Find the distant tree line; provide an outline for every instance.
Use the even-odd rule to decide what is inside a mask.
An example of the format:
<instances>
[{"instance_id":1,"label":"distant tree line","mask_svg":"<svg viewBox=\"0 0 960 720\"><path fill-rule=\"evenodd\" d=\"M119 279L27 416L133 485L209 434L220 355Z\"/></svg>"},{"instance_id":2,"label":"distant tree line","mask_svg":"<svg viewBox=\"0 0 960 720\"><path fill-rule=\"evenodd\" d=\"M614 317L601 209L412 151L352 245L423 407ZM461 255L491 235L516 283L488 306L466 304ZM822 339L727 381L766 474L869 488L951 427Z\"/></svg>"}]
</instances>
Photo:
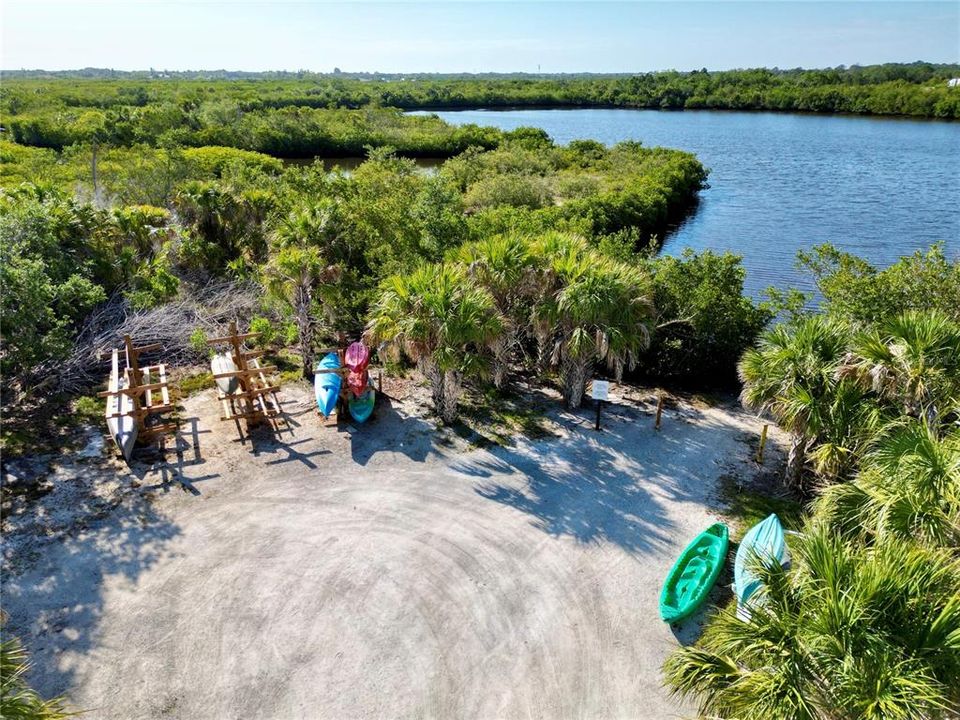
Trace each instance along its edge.
<instances>
[{"instance_id":1,"label":"distant tree line","mask_svg":"<svg viewBox=\"0 0 960 720\"><path fill-rule=\"evenodd\" d=\"M391 110L519 107L587 107L680 109L717 109L891 115L950 119L960 118L960 88L947 87L949 78L960 77L960 66L913 63L815 70L758 69L725 71L661 72L626 76L420 75L405 76L330 74L228 74L199 80L182 73L130 75L42 74L5 73L0 99L4 133L21 144L58 149L105 134L110 143L195 146L216 145L236 147L285 157L360 154L364 145L390 144L406 155L452 156L473 144L491 148L496 141L488 128L442 126L430 117L410 118Z\"/></svg>"}]
</instances>

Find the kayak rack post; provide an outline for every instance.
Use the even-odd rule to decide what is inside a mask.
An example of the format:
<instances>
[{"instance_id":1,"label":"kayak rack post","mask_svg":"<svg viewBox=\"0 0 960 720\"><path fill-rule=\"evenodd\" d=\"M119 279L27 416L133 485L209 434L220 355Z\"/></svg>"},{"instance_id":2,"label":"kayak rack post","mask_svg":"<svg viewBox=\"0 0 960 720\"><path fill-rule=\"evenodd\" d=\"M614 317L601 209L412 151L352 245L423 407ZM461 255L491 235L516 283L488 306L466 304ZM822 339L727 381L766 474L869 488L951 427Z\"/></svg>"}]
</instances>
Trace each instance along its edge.
<instances>
[{"instance_id":1,"label":"kayak rack post","mask_svg":"<svg viewBox=\"0 0 960 720\"><path fill-rule=\"evenodd\" d=\"M125 382L98 394L102 398L129 397L131 410L123 411L119 400L115 412L106 411L105 417L108 422L113 418L131 417L136 425L138 442L158 441L163 451L165 435L178 432L178 422L161 416L174 410L175 406L170 400L165 363L141 367L140 354L162 350L162 344L156 343L137 347L129 334L123 336L123 351L126 367L122 375L117 375L118 384L122 376ZM121 351L115 348L112 352L115 364Z\"/></svg>"},{"instance_id":2,"label":"kayak rack post","mask_svg":"<svg viewBox=\"0 0 960 720\"><path fill-rule=\"evenodd\" d=\"M244 348L243 340L258 337L261 333L238 333L236 321L230 321L228 328L228 335L210 339L206 342L211 346L226 344L230 345L232 358L237 370L214 374L212 379L236 378L240 386L239 391L229 395L217 390L224 410L221 420L235 420L246 419L249 428L265 420L275 420L282 415L277 394L280 385L270 384L266 375L277 370L277 366L261 366L258 359L263 353L259 351L249 351ZM242 407L238 410L234 404L239 400Z\"/></svg>"}]
</instances>

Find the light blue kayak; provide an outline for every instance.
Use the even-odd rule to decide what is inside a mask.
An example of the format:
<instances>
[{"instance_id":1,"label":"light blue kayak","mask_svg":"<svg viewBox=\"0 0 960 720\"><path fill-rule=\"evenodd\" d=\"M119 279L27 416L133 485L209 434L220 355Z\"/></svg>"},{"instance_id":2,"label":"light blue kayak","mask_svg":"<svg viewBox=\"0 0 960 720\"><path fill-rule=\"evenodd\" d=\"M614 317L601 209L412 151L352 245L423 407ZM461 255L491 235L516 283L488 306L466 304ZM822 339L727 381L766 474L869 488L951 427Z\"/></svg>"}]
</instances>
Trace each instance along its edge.
<instances>
[{"instance_id":1,"label":"light blue kayak","mask_svg":"<svg viewBox=\"0 0 960 720\"><path fill-rule=\"evenodd\" d=\"M785 565L787 558L787 548L783 528L776 514L772 514L751 528L740 543L735 557L734 574L734 590L738 603L738 609L742 610L741 615L750 615L746 608L751 598L763 584L758 575L758 563L769 564L773 560Z\"/></svg>"},{"instance_id":2,"label":"light blue kayak","mask_svg":"<svg viewBox=\"0 0 960 720\"><path fill-rule=\"evenodd\" d=\"M318 372L325 369L339 369L341 365L337 354L331 352L324 356L317 365L315 369L315 395L318 409L325 417L329 417L335 410L340 393L342 379L338 373L332 372Z\"/></svg>"}]
</instances>

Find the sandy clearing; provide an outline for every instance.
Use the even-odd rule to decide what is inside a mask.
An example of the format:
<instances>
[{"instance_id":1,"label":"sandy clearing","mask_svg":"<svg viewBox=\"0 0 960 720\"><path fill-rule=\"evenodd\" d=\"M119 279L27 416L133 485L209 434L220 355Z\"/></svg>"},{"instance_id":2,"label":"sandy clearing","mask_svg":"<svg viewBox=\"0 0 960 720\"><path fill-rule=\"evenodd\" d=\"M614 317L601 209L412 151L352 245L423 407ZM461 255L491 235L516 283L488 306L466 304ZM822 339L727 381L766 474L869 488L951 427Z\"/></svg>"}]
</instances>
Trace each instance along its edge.
<instances>
[{"instance_id":1,"label":"sandy clearing","mask_svg":"<svg viewBox=\"0 0 960 720\"><path fill-rule=\"evenodd\" d=\"M187 400L187 446L180 471L197 495L157 483L172 473L169 465L134 466L142 488L130 491L116 463L96 458L76 461L58 474L65 493L71 482L110 488L111 500L50 541L14 542L18 570L3 581L4 609L34 655L33 681L44 693L64 693L91 718L671 718L686 711L660 685L660 663L676 643L696 635L696 621L674 631L656 617L660 582L683 545L715 517L714 482L723 472L752 472L746 440L759 432L756 419L731 407L695 408L685 404L665 412L663 433L654 431L648 407L611 406L602 433L593 432L590 412L556 414L560 438L474 451L449 431L438 438L410 402L381 408L374 423L364 428L322 428L312 414L311 396L294 385L283 396L293 431L239 443L233 425L217 422L211 394L204 393Z\"/></svg>"}]
</instances>

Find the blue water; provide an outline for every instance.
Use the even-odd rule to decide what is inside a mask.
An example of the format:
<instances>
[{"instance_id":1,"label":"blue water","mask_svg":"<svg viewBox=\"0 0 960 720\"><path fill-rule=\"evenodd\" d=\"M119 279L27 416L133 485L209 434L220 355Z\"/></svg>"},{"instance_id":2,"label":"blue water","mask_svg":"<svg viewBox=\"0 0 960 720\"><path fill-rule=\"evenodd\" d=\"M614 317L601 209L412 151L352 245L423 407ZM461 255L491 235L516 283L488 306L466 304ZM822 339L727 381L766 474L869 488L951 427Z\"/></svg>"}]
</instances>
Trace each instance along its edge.
<instances>
[{"instance_id":1,"label":"blue water","mask_svg":"<svg viewBox=\"0 0 960 720\"><path fill-rule=\"evenodd\" d=\"M951 256L960 257L960 123L855 117L714 111L665 112L645 110L578 110L444 111L435 114L454 124L473 123L511 129L525 125L544 128L557 143L588 137L609 144L628 139L691 151L710 169L709 188L701 193L702 200L695 212L666 238L663 252L675 253L683 248L729 250L742 254L747 271L746 290L753 295L770 285L810 288L810 282L795 267L796 252L828 241L882 266L937 241L944 241Z\"/></svg>"}]
</instances>

